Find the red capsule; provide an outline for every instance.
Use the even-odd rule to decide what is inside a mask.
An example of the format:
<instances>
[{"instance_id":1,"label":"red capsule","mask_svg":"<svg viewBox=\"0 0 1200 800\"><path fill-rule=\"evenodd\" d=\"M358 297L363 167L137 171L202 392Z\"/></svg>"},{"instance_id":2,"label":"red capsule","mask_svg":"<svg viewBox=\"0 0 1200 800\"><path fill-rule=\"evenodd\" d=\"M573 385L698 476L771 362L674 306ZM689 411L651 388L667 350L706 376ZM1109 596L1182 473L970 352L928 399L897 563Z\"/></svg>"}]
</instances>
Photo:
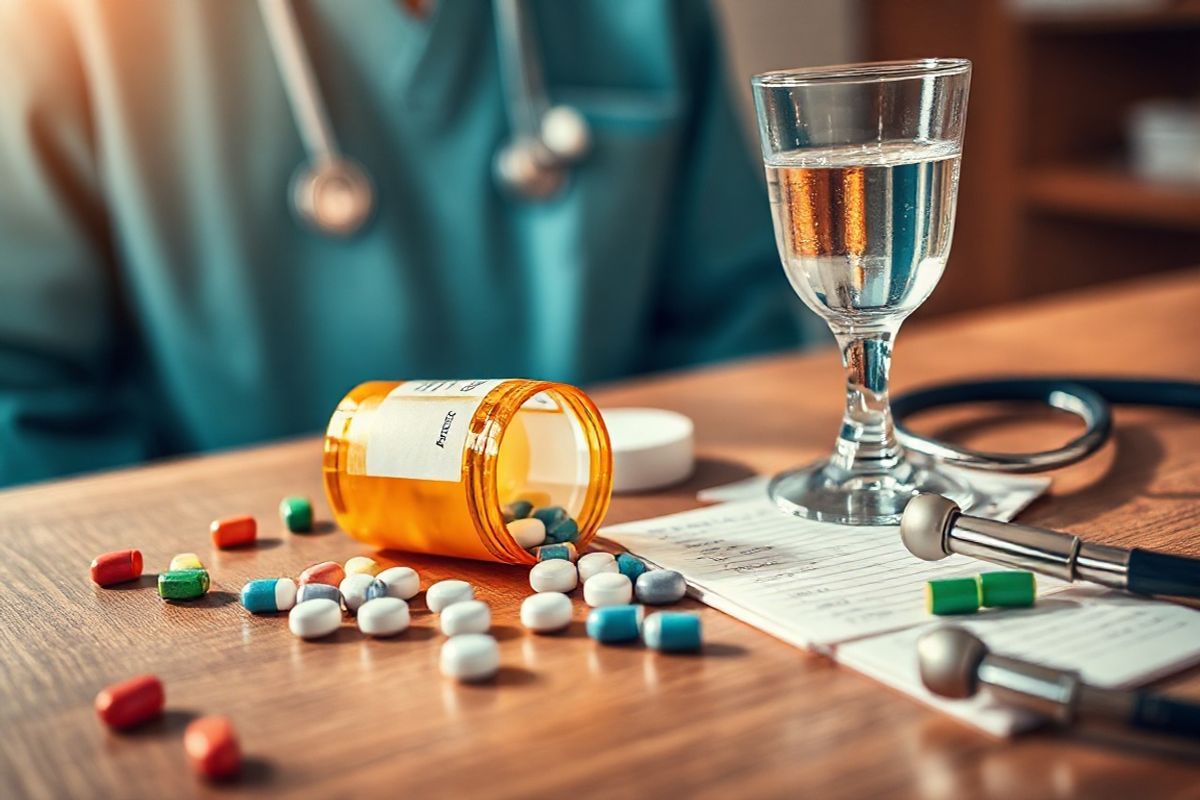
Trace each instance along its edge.
<instances>
[{"instance_id":1,"label":"red capsule","mask_svg":"<svg viewBox=\"0 0 1200 800\"><path fill-rule=\"evenodd\" d=\"M165 702L165 691L161 682L156 676L145 674L107 687L97 694L95 701L95 708L100 719L110 727L121 729L132 727L161 715Z\"/></svg>"},{"instance_id":2,"label":"red capsule","mask_svg":"<svg viewBox=\"0 0 1200 800\"><path fill-rule=\"evenodd\" d=\"M340 563L329 561L310 566L299 575L299 584L319 583L331 585L337 587L346 577L344 569Z\"/></svg>"},{"instance_id":3,"label":"red capsule","mask_svg":"<svg viewBox=\"0 0 1200 800\"><path fill-rule=\"evenodd\" d=\"M98 556L91 562L90 569L91 579L98 585L106 587L115 584L135 580L141 576L143 569L143 558L139 550L131 549L110 552Z\"/></svg>"},{"instance_id":4,"label":"red capsule","mask_svg":"<svg viewBox=\"0 0 1200 800\"><path fill-rule=\"evenodd\" d=\"M213 520L210 526L211 537L214 546L222 549L236 547L249 544L255 541L257 533L257 525L255 517L248 515Z\"/></svg>"},{"instance_id":5,"label":"red capsule","mask_svg":"<svg viewBox=\"0 0 1200 800\"><path fill-rule=\"evenodd\" d=\"M184 735L184 748L194 770L203 777L218 779L231 777L240 771L241 763L240 749L231 722L224 716L208 716L193 721L186 727Z\"/></svg>"}]
</instances>

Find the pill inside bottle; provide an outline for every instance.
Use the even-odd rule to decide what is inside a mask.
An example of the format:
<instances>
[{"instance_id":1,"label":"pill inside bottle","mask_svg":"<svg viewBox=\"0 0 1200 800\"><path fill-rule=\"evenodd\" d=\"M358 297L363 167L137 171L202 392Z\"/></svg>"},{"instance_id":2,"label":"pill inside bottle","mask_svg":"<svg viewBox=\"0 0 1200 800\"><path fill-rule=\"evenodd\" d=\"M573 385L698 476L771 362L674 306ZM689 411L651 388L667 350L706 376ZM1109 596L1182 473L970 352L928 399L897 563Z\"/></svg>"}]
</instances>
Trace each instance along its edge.
<instances>
[{"instance_id":1,"label":"pill inside bottle","mask_svg":"<svg viewBox=\"0 0 1200 800\"><path fill-rule=\"evenodd\" d=\"M537 559L516 541L506 527L503 507L527 496L565 509L578 523L580 548L593 538L609 505L612 482L612 460L608 436L598 409L580 389L564 384L518 379L501 380L372 382L355 387L341 402L330 420L325 440L323 470L327 494L338 524L353 537L374 547L531 565Z\"/></svg>"}]
</instances>

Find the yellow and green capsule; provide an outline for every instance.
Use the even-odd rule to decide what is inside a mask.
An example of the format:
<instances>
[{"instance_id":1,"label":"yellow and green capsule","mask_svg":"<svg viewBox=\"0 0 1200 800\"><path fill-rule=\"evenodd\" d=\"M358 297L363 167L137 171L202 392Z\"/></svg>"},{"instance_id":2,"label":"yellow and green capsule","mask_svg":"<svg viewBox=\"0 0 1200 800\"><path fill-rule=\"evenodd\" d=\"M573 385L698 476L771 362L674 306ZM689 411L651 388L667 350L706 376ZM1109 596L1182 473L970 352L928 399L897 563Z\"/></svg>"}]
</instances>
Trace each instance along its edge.
<instances>
[{"instance_id":1,"label":"yellow and green capsule","mask_svg":"<svg viewBox=\"0 0 1200 800\"><path fill-rule=\"evenodd\" d=\"M934 615L946 615L974 613L980 608L979 585L975 578L959 578L955 579L934 580L927 582L925 592L927 612Z\"/></svg>"}]
</instances>

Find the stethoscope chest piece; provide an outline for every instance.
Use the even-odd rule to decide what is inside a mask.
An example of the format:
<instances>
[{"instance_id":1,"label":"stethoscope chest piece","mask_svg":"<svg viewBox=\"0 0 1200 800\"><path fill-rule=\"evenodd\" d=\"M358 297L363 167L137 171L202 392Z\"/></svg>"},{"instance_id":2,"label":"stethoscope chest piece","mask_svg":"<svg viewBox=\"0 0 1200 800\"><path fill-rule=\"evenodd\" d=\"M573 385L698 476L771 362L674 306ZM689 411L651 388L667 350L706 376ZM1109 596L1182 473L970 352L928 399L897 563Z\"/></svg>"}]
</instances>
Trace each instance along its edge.
<instances>
[{"instance_id":1,"label":"stethoscope chest piece","mask_svg":"<svg viewBox=\"0 0 1200 800\"><path fill-rule=\"evenodd\" d=\"M341 156L304 163L293 178L291 192L293 207L300 219L316 231L327 235L345 237L358 232L370 218L375 206L374 189L365 172L351 160Z\"/></svg>"}]
</instances>

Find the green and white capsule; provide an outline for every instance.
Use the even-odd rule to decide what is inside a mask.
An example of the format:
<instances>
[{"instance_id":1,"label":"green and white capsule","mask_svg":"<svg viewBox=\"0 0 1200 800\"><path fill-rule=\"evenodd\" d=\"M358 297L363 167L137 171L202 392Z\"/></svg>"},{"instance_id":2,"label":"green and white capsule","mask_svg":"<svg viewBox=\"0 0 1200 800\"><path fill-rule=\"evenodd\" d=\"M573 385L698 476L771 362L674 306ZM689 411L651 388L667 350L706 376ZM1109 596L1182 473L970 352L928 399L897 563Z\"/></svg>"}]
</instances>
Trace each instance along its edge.
<instances>
[{"instance_id":1,"label":"green and white capsule","mask_svg":"<svg viewBox=\"0 0 1200 800\"><path fill-rule=\"evenodd\" d=\"M253 579L242 588L241 601L246 610L252 613L271 613L290 610L296 603L297 587L294 581L289 578Z\"/></svg>"}]
</instances>

